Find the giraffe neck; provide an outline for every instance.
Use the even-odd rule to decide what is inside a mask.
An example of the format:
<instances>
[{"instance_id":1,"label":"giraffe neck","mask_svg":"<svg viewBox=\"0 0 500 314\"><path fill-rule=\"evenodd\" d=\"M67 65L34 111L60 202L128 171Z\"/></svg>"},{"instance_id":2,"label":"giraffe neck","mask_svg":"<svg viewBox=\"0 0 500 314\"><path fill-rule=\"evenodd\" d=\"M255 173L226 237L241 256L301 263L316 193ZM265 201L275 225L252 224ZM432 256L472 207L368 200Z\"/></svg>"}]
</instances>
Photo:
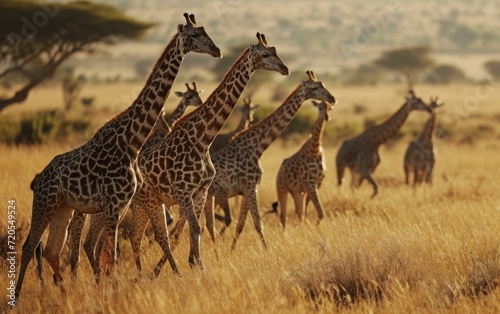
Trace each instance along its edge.
<instances>
[{"instance_id":1,"label":"giraffe neck","mask_svg":"<svg viewBox=\"0 0 500 314\"><path fill-rule=\"evenodd\" d=\"M276 111L272 114L239 134L233 141L236 144L240 145L244 143L251 145L259 157L260 157L273 141L279 137L286 128L306 98L305 94L300 84Z\"/></svg>"},{"instance_id":2,"label":"giraffe neck","mask_svg":"<svg viewBox=\"0 0 500 314\"><path fill-rule=\"evenodd\" d=\"M434 133L436 126L436 113L432 112L430 117L426 123L424 128L422 132L419 137L420 142L432 142L433 137L435 132Z\"/></svg>"},{"instance_id":3,"label":"giraffe neck","mask_svg":"<svg viewBox=\"0 0 500 314\"><path fill-rule=\"evenodd\" d=\"M170 126L183 115L186 110L188 106L188 104L187 102L183 97L178 105L174 110L168 119L167 122Z\"/></svg>"},{"instance_id":4,"label":"giraffe neck","mask_svg":"<svg viewBox=\"0 0 500 314\"><path fill-rule=\"evenodd\" d=\"M319 153L322 143L323 135L326 124L326 122L320 114L317 120L314 125L309 138L308 139L305 147L308 154L315 155Z\"/></svg>"},{"instance_id":5,"label":"giraffe neck","mask_svg":"<svg viewBox=\"0 0 500 314\"><path fill-rule=\"evenodd\" d=\"M184 132L184 139L193 143L197 143L206 152L215 138L223 127L252 75L256 70L252 65L248 64L250 60L247 58L249 51L248 47L234 63L225 75L222 81L202 105L176 122L175 130L191 130L193 125L197 126L195 132Z\"/></svg>"},{"instance_id":6,"label":"giraffe neck","mask_svg":"<svg viewBox=\"0 0 500 314\"><path fill-rule=\"evenodd\" d=\"M405 102L399 110L383 123L379 125L372 128L372 133L371 133L373 137L372 141L375 145L379 146L385 142L395 134L400 128L407 118L412 108Z\"/></svg>"},{"instance_id":7,"label":"giraffe neck","mask_svg":"<svg viewBox=\"0 0 500 314\"><path fill-rule=\"evenodd\" d=\"M187 52L176 34L168 44L156 63L150 75L141 91L130 107L118 114L110 121L102 127L109 130L103 133L117 134L119 139L113 138L121 149L115 150L126 155L133 160L135 160L161 113L165 101L169 94L174 81L184 57Z\"/></svg>"},{"instance_id":8,"label":"giraffe neck","mask_svg":"<svg viewBox=\"0 0 500 314\"><path fill-rule=\"evenodd\" d=\"M240 119L239 123L235 129L232 133L235 134L243 130L248 127L249 123L249 116L245 111L242 115L241 119Z\"/></svg>"}]
</instances>

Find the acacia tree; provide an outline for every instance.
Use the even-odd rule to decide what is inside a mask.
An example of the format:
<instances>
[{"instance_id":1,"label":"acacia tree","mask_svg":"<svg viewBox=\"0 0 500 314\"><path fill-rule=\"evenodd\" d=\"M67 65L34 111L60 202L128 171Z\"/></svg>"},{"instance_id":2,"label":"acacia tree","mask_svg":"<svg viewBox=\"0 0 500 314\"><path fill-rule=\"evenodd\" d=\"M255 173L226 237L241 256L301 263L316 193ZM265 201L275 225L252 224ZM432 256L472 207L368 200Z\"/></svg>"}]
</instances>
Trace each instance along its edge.
<instances>
[{"instance_id":1,"label":"acacia tree","mask_svg":"<svg viewBox=\"0 0 500 314\"><path fill-rule=\"evenodd\" d=\"M409 89L412 89L420 74L427 68L433 65L433 61L429 54L433 51L430 46L416 46L406 48L390 50L383 53L379 59L375 60L375 64L392 71L400 73L404 75Z\"/></svg>"},{"instance_id":2,"label":"acacia tree","mask_svg":"<svg viewBox=\"0 0 500 314\"><path fill-rule=\"evenodd\" d=\"M56 69L69 57L78 52L91 53L97 44L113 44L122 39L139 39L154 24L140 21L127 16L113 6L84 1L64 3L55 2L51 3L46 2L3 0L0 3L0 79L15 78L22 84L14 93L6 98L0 100L0 111L13 104L23 102L28 96L30 90L55 73Z\"/></svg>"}]
</instances>

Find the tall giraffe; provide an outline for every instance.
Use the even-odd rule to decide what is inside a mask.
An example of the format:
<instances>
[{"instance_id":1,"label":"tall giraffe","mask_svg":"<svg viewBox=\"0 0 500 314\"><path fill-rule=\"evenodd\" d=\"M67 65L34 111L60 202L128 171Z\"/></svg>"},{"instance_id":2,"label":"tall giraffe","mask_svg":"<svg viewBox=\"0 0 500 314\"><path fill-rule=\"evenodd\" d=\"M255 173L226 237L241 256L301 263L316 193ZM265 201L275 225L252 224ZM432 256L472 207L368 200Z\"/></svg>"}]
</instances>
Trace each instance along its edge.
<instances>
[{"instance_id":1,"label":"tall giraffe","mask_svg":"<svg viewBox=\"0 0 500 314\"><path fill-rule=\"evenodd\" d=\"M116 233L120 216L128 207L133 196L142 182L142 177L137 167L136 162L139 152L160 115L164 104L185 54L190 51L209 54L215 57L221 57L220 51L202 27L197 27L194 15L185 13L186 25L179 24L175 34L156 63L145 85L134 102L127 108L112 118L97 130L93 137L84 145L55 157L32 181L31 186L34 193L31 224L29 234L23 246L20 271L16 287L16 300L20 293L27 267L45 230L49 227L49 237L44 255L53 269L55 278L62 281L59 259L73 212L91 214L105 212L105 226L102 236L109 251L109 258L112 266L116 259Z\"/></svg>"},{"instance_id":2,"label":"tall giraffe","mask_svg":"<svg viewBox=\"0 0 500 314\"><path fill-rule=\"evenodd\" d=\"M269 47L263 34L257 33L258 44L253 44L244 50L225 75L222 81L207 99L204 104L174 123L172 130L162 142L145 150L138 159L140 170L146 181L133 199L133 208L141 207L147 211L155 231L155 238L165 253L157 265L154 272L158 275L164 263L168 259L174 271L178 271L171 261L171 255L167 230L164 216L166 211L159 205L164 204L168 207L178 204L183 217L187 217L190 230L190 249L188 261L192 265L197 264L200 268L204 268L200 256L200 242L201 228L198 218L205 205L208 189L215 175L215 171L209 153L209 147L226 122L243 90L256 70L261 69L277 72L286 76L290 72L278 55L274 47Z\"/></svg>"},{"instance_id":3,"label":"tall giraffe","mask_svg":"<svg viewBox=\"0 0 500 314\"><path fill-rule=\"evenodd\" d=\"M316 99L336 103L335 99L326 88L322 82L317 80L312 71L307 71L308 79L299 84L283 103L274 113L247 129L237 134L227 146L214 154L212 159L216 170L216 175L208 192L206 208L207 226L213 241L215 236L213 216L214 204L221 206L225 214L225 225L223 231L231 222L231 217L228 198L238 195L242 195L242 199L236 232L232 246L234 250L238 238L243 229L249 210L253 219L255 228L259 235L263 245L266 247L257 201L257 187L260 182L262 171L259 160L266 149L282 134L304 101L308 99Z\"/></svg>"},{"instance_id":4,"label":"tall giraffe","mask_svg":"<svg viewBox=\"0 0 500 314\"><path fill-rule=\"evenodd\" d=\"M384 143L398 131L406 120L411 111L417 110L431 112L425 103L410 90L408 96L405 96L405 102L397 112L381 124L369 128L356 137L344 141L337 154L336 160L338 184L340 186L343 181L344 171L346 167L350 169L352 177L351 186L358 188L365 178L372 186L374 190L372 198L378 193L378 187L371 175L379 163L380 159L378 151L379 146Z\"/></svg>"},{"instance_id":5,"label":"tall giraffe","mask_svg":"<svg viewBox=\"0 0 500 314\"><path fill-rule=\"evenodd\" d=\"M435 162L435 155L433 142L437 121L437 114L439 109L443 104L437 97L433 98L431 96L431 103L428 105L432 112L430 118L428 119L422 132L417 139L413 140L409 145L404 157L404 164L405 180L406 184L409 184L410 173L413 172L414 176L414 186L421 183L425 179L425 183L432 183L432 173Z\"/></svg>"},{"instance_id":6,"label":"tall giraffe","mask_svg":"<svg viewBox=\"0 0 500 314\"><path fill-rule=\"evenodd\" d=\"M319 112L318 118L314 125L309 137L295 154L284 160L278 172L276 184L278 197L278 206L280 210L280 217L283 228L285 228L287 207L287 196L289 192L292 196L295 204L295 211L302 221L305 209L311 199L318 213L319 221L323 218L324 214L323 209L318 197L317 193L326 172L326 162L322 145L323 134L325 129L326 122L330 120L330 111L334 106L326 101L320 102L313 101L313 105L318 108Z\"/></svg>"},{"instance_id":7,"label":"tall giraffe","mask_svg":"<svg viewBox=\"0 0 500 314\"><path fill-rule=\"evenodd\" d=\"M203 102L199 94L203 91L198 89L194 81L192 89L186 82L187 91L183 92L176 90L175 95L181 98L179 103L170 116L166 119L162 116L155 125L141 151L161 141L170 131L170 126L178 119L182 116L189 106L199 107ZM84 215L76 215L72 218L69 229L71 243L70 256L70 262L72 271L75 276L80 259L80 250L81 236L85 222ZM90 226L84 245L85 252L92 266L94 266L94 249L100 233L104 225L104 214L92 214ZM146 213L142 212L137 213L133 210L134 221L140 221L140 225L145 230L149 222L149 218ZM166 215L167 223L171 223L173 219L167 210ZM133 245L135 241L131 241Z\"/></svg>"},{"instance_id":8,"label":"tall giraffe","mask_svg":"<svg viewBox=\"0 0 500 314\"><path fill-rule=\"evenodd\" d=\"M240 108L242 113L241 118L238 125L233 131L223 134L218 134L214 140L210 148L210 153L213 154L217 151L226 146L230 142L234 135L243 130L249 127L249 126L253 121L255 111L259 106L252 103L250 97L245 97L243 107Z\"/></svg>"}]
</instances>

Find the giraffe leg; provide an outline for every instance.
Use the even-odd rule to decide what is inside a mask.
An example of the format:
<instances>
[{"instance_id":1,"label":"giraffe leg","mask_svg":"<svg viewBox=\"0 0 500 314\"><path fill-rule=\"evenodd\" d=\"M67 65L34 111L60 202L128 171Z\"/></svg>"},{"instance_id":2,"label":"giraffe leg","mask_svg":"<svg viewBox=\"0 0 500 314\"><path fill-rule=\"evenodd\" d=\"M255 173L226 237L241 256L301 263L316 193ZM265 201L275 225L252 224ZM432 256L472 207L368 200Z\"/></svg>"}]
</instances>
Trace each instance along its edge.
<instances>
[{"instance_id":1,"label":"giraffe leg","mask_svg":"<svg viewBox=\"0 0 500 314\"><path fill-rule=\"evenodd\" d=\"M277 181L278 207L280 211L280 220L283 228L284 230L286 225L287 205L288 192L286 189L279 179Z\"/></svg>"},{"instance_id":2,"label":"giraffe leg","mask_svg":"<svg viewBox=\"0 0 500 314\"><path fill-rule=\"evenodd\" d=\"M188 261L191 266L195 266L195 262L203 270L203 265L201 261L200 253L200 249L201 227L195 211L194 204L194 198L192 198L190 194L183 191L183 194L177 197L179 201L180 207L182 211L182 215L186 217L189 226L190 236L190 251Z\"/></svg>"},{"instance_id":3,"label":"giraffe leg","mask_svg":"<svg viewBox=\"0 0 500 314\"><path fill-rule=\"evenodd\" d=\"M416 169L415 171L414 186L416 186L422 183L423 177L423 171L420 169Z\"/></svg>"},{"instance_id":4,"label":"giraffe leg","mask_svg":"<svg viewBox=\"0 0 500 314\"><path fill-rule=\"evenodd\" d=\"M247 206L249 205L250 209L249 209L254 222L254 226L256 230L259 235L264 248L265 249L267 250L267 246L263 233L263 227L260 216L257 201L257 196L255 190L253 190L248 199Z\"/></svg>"},{"instance_id":5,"label":"giraffe leg","mask_svg":"<svg viewBox=\"0 0 500 314\"><path fill-rule=\"evenodd\" d=\"M251 213L254 223L255 228L259 235L262 243L265 249L267 249L267 245L263 233L263 229L258 209L256 189L254 187L248 194L244 195L244 200L243 200L237 227L235 237L233 241L231 249L234 250L236 246L238 238L241 233L243 229L248 211Z\"/></svg>"},{"instance_id":6,"label":"giraffe leg","mask_svg":"<svg viewBox=\"0 0 500 314\"><path fill-rule=\"evenodd\" d=\"M35 254L37 261L37 274L42 284L44 283L43 272L43 263L42 265L43 259L43 247L41 241L37 246L35 250Z\"/></svg>"},{"instance_id":7,"label":"giraffe leg","mask_svg":"<svg viewBox=\"0 0 500 314\"><path fill-rule=\"evenodd\" d=\"M366 179L372 186L374 191L371 197L372 198L374 198L378 193L378 187L376 183L372 177L371 176L370 172L366 170L365 169L362 173L361 171L361 178L360 185L362 181L362 179Z\"/></svg>"},{"instance_id":8,"label":"giraffe leg","mask_svg":"<svg viewBox=\"0 0 500 314\"><path fill-rule=\"evenodd\" d=\"M318 222L322 220L324 216L324 212L321 204L318 197L316 188L311 187L308 192L308 199L310 199L313 203L318 213Z\"/></svg>"},{"instance_id":9,"label":"giraffe leg","mask_svg":"<svg viewBox=\"0 0 500 314\"><path fill-rule=\"evenodd\" d=\"M54 273L54 280L56 284L63 280L60 265L60 259L63 247L66 241L68 228L73 212L71 208L67 206L60 206L56 212L55 215L58 219L53 219L49 226L49 235L45 249L43 253L44 257L52 268Z\"/></svg>"},{"instance_id":10,"label":"giraffe leg","mask_svg":"<svg viewBox=\"0 0 500 314\"><path fill-rule=\"evenodd\" d=\"M207 195L207 200L205 206L205 210L206 226L213 242L216 243L215 235L214 220L214 196L210 195L208 197Z\"/></svg>"},{"instance_id":11,"label":"giraffe leg","mask_svg":"<svg viewBox=\"0 0 500 314\"><path fill-rule=\"evenodd\" d=\"M133 252L135 263L139 273L142 273L141 256L141 246L144 235L148 224L149 224L150 218L146 210L139 204L134 200L132 206L133 217L131 234L129 238Z\"/></svg>"},{"instance_id":12,"label":"giraffe leg","mask_svg":"<svg viewBox=\"0 0 500 314\"><path fill-rule=\"evenodd\" d=\"M87 257L95 273L96 272L96 268L95 264L96 260L96 249L98 241L104 225L104 213L100 213L91 215L90 220L90 226L85 240L83 246Z\"/></svg>"},{"instance_id":13,"label":"giraffe leg","mask_svg":"<svg viewBox=\"0 0 500 314\"><path fill-rule=\"evenodd\" d=\"M433 168L434 164L432 163L428 163L426 167L425 173L426 179L426 183L428 184L432 184L432 176Z\"/></svg>"},{"instance_id":14,"label":"giraffe leg","mask_svg":"<svg viewBox=\"0 0 500 314\"><path fill-rule=\"evenodd\" d=\"M247 203L248 203L247 199L247 195L244 195L241 204L240 210L240 214L238 218L237 226L236 227L236 231L231 248L233 250L235 249L237 241L245 225L246 217L249 209L248 208Z\"/></svg>"},{"instance_id":15,"label":"giraffe leg","mask_svg":"<svg viewBox=\"0 0 500 314\"><path fill-rule=\"evenodd\" d=\"M292 191L291 193L294 201L295 207L295 211L300 221L303 221L304 217L304 211L305 199L305 195L302 193L298 191Z\"/></svg>"},{"instance_id":16,"label":"giraffe leg","mask_svg":"<svg viewBox=\"0 0 500 314\"><path fill-rule=\"evenodd\" d=\"M224 224L219 233L221 235L223 235L227 228L231 223L232 221L232 217L231 213L228 199L227 195L223 194L225 195L216 195L215 198L215 206L219 205L223 210L225 214L224 217Z\"/></svg>"},{"instance_id":17,"label":"giraffe leg","mask_svg":"<svg viewBox=\"0 0 500 314\"><path fill-rule=\"evenodd\" d=\"M404 164L405 181L405 184L408 185L409 185L410 168L410 164L409 163L405 161Z\"/></svg>"},{"instance_id":18,"label":"giraffe leg","mask_svg":"<svg viewBox=\"0 0 500 314\"><path fill-rule=\"evenodd\" d=\"M360 185L362 181L361 181L362 179L361 174L356 171L352 169L350 169L351 175L351 182L350 186L353 191L355 188L359 188Z\"/></svg>"},{"instance_id":19,"label":"giraffe leg","mask_svg":"<svg viewBox=\"0 0 500 314\"><path fill-rule=\"evenodd\" d=\"M73 276L76 276L78 266L80 261L81 238L82 234L84 225L85 224L86 214L77 212L75 212L72 218L68 229L70 238L70 261L71 269Z\"/></svg>"},{"instance_id":20,"label":"giraffe leg","mask_svg":"<svg viewBox=\"0 0 500 314\"><path fill-rule=\"evenodd\" d=\"M51 196L41 195L38 191L34 190L32 216L32 220L29 233L23 245L20 270L15 289L15 298L18 299L22 288L26 270L35 252L36 247L40 244L40 240L44 232L53 218L56 211L59 206L59 203L56 196ZM44 204L53 204L48 207ZM41 198L44 202L40 201Z\"/></svg>"},{"instance_id":21,"label":"giraffe leg","mask_svg":"<svg viewBox=\"0 0 500 314\"><path fill-rule=\"evenodd\" d=\"M172 251L177 247L179 240L181 234L187 221L187 220L186 216L182 213L181 209L181 214L176 224L172 230L171 243L171 247Z\"/></svg>"},{"instance_id":22,"label":"giraffe leg","mask_svg":"<svg viewBox=\"0 0 500 314\"><path fill-rule=\"evenodd\" d=\"M129 204L125 204L122 206L115 207L111 204L105 204L104 211L105 216L104 221L105 225L97 242L97 246L95 252L95 268L94 273L98 281L99 278L100 270L102 266L106 274L112 273L116 260L116 252L118 228L117 228L120 216L120 212L123 208L125 213Z\"/></svg>"},{"instance_id":23,"label":"giraffe leg","mask_svg":"<svg viewBox=\"0 0 500 314\"><path fill-rule=\"evenodd\" d=\"M147 208L147 212L153 226L155 234L155 239L162 249L164 254L160 261L155 268L154 271L155 276L158 277L161 270L165 262L168 260L172 269L174 273L178 275L180 274L177 267L171 251L170 246L167 225L167 220L165 212L165 208L159 204L154 204L151 201Z\"/></svg>"}]
</instances>

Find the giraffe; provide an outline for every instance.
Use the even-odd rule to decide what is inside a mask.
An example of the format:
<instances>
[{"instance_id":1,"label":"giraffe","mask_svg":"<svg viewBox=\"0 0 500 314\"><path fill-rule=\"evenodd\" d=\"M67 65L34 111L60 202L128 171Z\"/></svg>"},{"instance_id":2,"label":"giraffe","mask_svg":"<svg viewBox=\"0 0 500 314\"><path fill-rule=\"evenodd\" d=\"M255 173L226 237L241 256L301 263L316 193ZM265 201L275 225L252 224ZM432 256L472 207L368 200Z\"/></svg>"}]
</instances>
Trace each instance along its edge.
<instances>
[{"instance_id":1,"label":"giraffe","mask_svg":"<svg viewBox=\"0 0 500 314\"><path fill-rule=\"evenodd\" d=\"M215 171L210 156L209 147L226 122L243 90L256 70L261 69L277 72L286 76L290 72L278 55L275 48L268 45L264 34L257 33L258 42L245 49L229 69L219 85L206 100L204 104L175 122L170 133L158 145L145 149L139 157L138 162L141 172L145 178L144 183L134 198L132 208L141 208L147 212L154 227L155 233L155 239L166 252L155 267L154 274L158 276L165 261L171 256L168 233L165 222L164 209L159 205L164 204L168 207L178 204L182 214L188 221L190 233L190 248L188 261L191 266L197 264L200 269L204 269L200 254L200 242L201 228L198 218L205 205L208 189L215 175ZM171 263L172 269L177 272L176 268Z\"/></svg>"},{"instance_id":2,"label":"giraffe","mask_svg":"<svg viewBox=\"0 0 500 314\"><path fill-rule=\"evenodd\" d=\"M23 245L20 271L16 287L15 298L19 297L27 267L45 230L49 227L49 236L44 256L51 266L58 281L62 280L59 262L59 257L66 238L68 225L74 212L88 214L105 213L105 227L101 235L105 242L111 267L116 259L116 237L117 227L121 214L127 210L133 196L143 180L136 164L138 154L160 114L184 56L189 51L209 54L215 57L222 57L219 49L202 27L197 26L194 15L185 13L186 25L179 24L176 33L168 44L155 65L142 90L130 106L113 117L100 127L89 141L81 146L65 153L56 156L32 181L31 188L34 192L30 231Z\"/></svg>"},{"instance_id":3,"label":"giraffe","mask_svg":"<svg viewBox=\"0 0 500 314\"><path fill-rule=\"evenodd\" d=\"M313 105L319 109L319 116L313 127L312 131L309 137L303 144L297 153L284 160L278 172L276 183L278 198L278 206L281 210L280 215L280 220L284 229L286 222L287 196L289 192L291 194L295 203L295 210L300 219L303 220L303 214L307 205L311 199L318 213L319 221L324 215L322 206L319 201L317 193L326 172L327 167L322 145L323 134L325 129L326 122L330 120L330 111L334 106L326 101L320 102L312 101Z\"/></svg>"},{"instance_id":4,"label":"giraffe","mask_svg":"<svg viewBox=\"0 0 500 314\"><path fill-rule=\"evenodd\" d=\"M226 146L230 142L234 135L243 130L249 127L249 126L253 121L254 111L261 105L256 105L252 103L250 97L244 97L244 104L241 108L242 115L238 125L234 130L228 133L222 134L217 135L212 144L210 148L210 153L213 154L217 151Z\"/></svg>"},{"instance_id":5,"label":"giraffe","mask_svg":"<svg viewBox=\"0 0 500 314\"><path fill-rule=\"evenodd\" d=\"M372 185L374 190L372 198L376 196L378 192L378 187L371 175L379 163L380 159L378 151L379 146L384 143L399 130L407 118L410 112L415 110L431 112L428 106L423 102L421 98L415 96L414 90L410 90L408 96L405 96L405 101L398 111L381 124L369 128L356 137L344 141L337 154L336 159L338 185L342 185L344 172L346 167L350 169L352 177L351 187L359 187L363 180L365 179Z\"/></svg>"},{"instance_id":6,"label":"giraffe","mask_svg":"<svg viewBox=\"0 0 500 314\"><path fill-rule=\"evenodd\" d=\"M317 99L335 103L336 101L321 81L318 81L312 71L307 71L308 80L302 81L279 107L269 116L236 135L228 145L214 154L212 159L216 170L216 175L208 192L206 208L207 228L213 241L215 241L215 236L213 216L214 204L223 208L225 215L225 224L221 234L231 222L231 217L228 200L231 196L242 195L242 199L236 232L232 245L233 250L236 246L237 240L243 229L248 211L251 213L256 231L259 235L264 248L268 248L264 238L257 200L257 187L260 182L262 171L259 160L266 149L282 134L304 101L308 99Z\"/></svg>"},{"instance_id":7,"label":"giraffe","mask_svg":"<svg viewBox=\"0 0 500 314\"><path fill-rule=\"evenodd\" d=\"M435 161L435 155L433 141L434 134L436 129L438 108L444 104L437 97L433 98L431 96L431 103L428 105L432 112L430 118L428 119L422 132L417 139L413 140L409 145L404 157L404 164L405 180L406 184L409 184L410 173L414 172L414 186L421 183L425 179L425 183L432 184L432 173Z\"/></svg>"},{"instance_id":8,"label":"giraffe","mask_svg":"<svg viewBox=\"0 0 500 314\"><path fill-rule=\"evenodd\" d=\"M186 83L187 90L185 92L175 91L175 95L181 98L180 102L169 117L165 119L164 114L158 120L146 142L143 146L141 152L146 148L154 145L162 140L170 131L170 127L176 120L182 116L189 106L199 107L203 102L199 94L203 91L197 89L196 83L192 82L192 88ZM73 275L76 275L77 269L80 259L80 248L81 236L85 220L84 215L75 215L71 221L69 229L71 243L70 256L70 262ZM94 266L94 250L99 234L104 226L104 214L92 214L90 226L84 245L85 252L92 266ZM135 226L135 221L140 221L144 231L149 223L149 218L146 213L139 211L138 213L133 209L134 223L132 226ZM166 213L167 225L174 220L167 210ZM140 263L138 267L140 270ZM134 241L130 241L134 244Z\"/></svg>"}]
</instances>

